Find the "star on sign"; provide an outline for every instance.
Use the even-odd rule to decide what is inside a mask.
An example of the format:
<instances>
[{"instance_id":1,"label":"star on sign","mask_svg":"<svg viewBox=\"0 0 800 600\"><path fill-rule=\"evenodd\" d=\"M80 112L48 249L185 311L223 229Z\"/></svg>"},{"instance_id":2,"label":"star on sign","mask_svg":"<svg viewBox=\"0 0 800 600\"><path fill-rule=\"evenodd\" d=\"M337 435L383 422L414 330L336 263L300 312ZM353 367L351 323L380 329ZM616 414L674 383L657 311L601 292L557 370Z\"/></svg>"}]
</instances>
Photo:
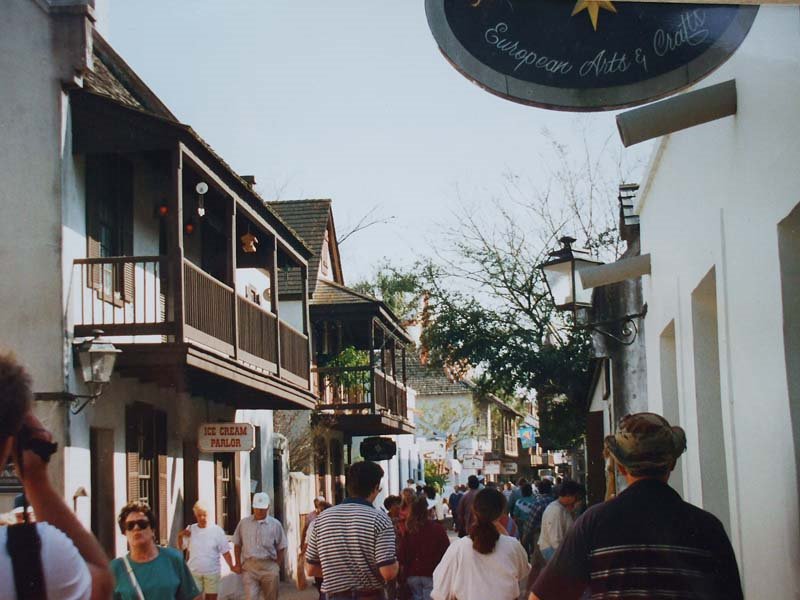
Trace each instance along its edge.
<instances>
[{"instance_id":1,"label":"star on sign","mask_svg":"<svg viewBox=\"0 0 800 600\"><path fill-rule=\"evenodd\" d=\"M617 12L613 4L610 0L577 0L576 4L572 12L572 16L573 16L585 9L589 14L593 28L596 32L599 13L600 8L616 13Z\"/></svg>"}]
</instances>

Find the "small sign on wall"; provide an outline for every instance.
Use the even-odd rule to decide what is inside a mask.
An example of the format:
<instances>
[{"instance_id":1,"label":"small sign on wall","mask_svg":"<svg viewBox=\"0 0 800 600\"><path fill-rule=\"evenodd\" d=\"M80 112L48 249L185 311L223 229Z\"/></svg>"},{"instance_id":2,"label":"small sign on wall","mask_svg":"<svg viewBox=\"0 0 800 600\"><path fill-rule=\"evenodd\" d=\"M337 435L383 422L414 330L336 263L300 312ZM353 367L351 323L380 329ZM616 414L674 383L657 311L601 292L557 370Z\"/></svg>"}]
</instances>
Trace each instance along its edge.
<instances>
[{"instance_id":1,"label":"small sign on wall","mask_svg":"<svg viewBox=\"0 0 800 600\"><path fill-rule=\"evenodd\" d=\"M209 453L232 452L251 452L255 446L255 427L249 423L205 423L200 426L198 433L198 447L201 452Z\"/></svg>"},{"instance_id":2,"label":"small sign on wall","mask_svg":"<svg viewBox=\"0 0 800 600\"><path fill-rule=\"evenodd\" d=\"M518 467L517 463L513 462L503 462L501 468L501 475L513 475L518 473Z\"/></svg>"},{"instance_id":3,"label":"small sign on wall","mask_svg":"<svg viewBox=\"0 0 800 600\"><path fill-rule=\"evenodd\" d=\"M478 470L482 469L484 465L482 458L472 456L468 458L465 457L462 462L463 469L467 469Z\"/></svg>"},{"instance_id":4,"label":"small sign on wall","mask_svg":"<svg viewBox=\"0 0 800 600\"><path fill-rule=\"evenodd\" d=\"M486 475L499 475L501 472L501 461L485 461L484 464L483 473Z\"/></svg>"}]
</instances>

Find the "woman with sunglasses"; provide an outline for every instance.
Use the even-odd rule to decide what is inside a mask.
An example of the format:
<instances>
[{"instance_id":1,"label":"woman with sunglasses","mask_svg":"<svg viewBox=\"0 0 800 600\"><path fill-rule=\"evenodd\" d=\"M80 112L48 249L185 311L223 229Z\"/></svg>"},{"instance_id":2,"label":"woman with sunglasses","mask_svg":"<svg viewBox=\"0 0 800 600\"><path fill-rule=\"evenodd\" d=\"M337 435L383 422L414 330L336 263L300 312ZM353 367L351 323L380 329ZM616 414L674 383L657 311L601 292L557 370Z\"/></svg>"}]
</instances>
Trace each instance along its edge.
<instances>
[{"instance_id":1,"label":"woman with sunglasses","mask_svg":"<svg viewBox=\"0 0 800 600\"><path fill-rule=\"evenodd\" d=\"M111 562L111 570L115 579L114 600L189 600L200 598L200 593L181 553L173 548L160 547L156 544L155 533L157 526L156 518L149 506L142 503L129 503L122 509L118 518L118 523L121 531L127 538L129 553Z\"/></svg>"}]
</instances>

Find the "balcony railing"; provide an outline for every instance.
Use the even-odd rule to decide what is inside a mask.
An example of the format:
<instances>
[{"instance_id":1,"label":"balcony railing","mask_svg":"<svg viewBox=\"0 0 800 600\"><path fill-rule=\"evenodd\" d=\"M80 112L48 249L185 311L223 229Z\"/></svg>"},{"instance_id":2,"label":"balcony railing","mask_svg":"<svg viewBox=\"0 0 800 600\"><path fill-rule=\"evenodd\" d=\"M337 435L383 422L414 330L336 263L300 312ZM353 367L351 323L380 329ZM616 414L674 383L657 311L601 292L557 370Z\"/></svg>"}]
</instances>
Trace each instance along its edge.
<instances>
[{"instance_id":1,"label":"balcony railing","mask_svg":"<svg viewBox=\"0 0 800 600\"><path fill-rule=\"evenodd\" d=\"M405 386L388 375L376 369L374 375L374 381L375 403L377 406L387 410L391 413L406 418L407 414L407 395Z\"/></svg>"},{"instance_id":2,"label":"balcony railing","mask_svg":"<svg viewBox=\"0 0 800 600\"><path fill-rule=\"evenodd\" d=\"M175 306L183 306L183 336L235 359L271 373L276 373L279 355L283 378L297 385L308 387L310 364L307 336L281 321L271 312L236 294L234 290L184 258L182 267L183 283L183 298L172 284L170 261L164 256L112 257L74 260L73 286L79 282L80 298L79 314L75 314L75 336L83 336L98 328L113 337L130 337L130 343L148 342L157 343L170 341L178 332Z\"/></svg>"},{"instance_id":3,"label":"balcony railing","mask_svg":"<svg viewBox=\"0 0 800 600\"><path fill-rule=\"evenodd\" d=\"M264 362L269 368L274 369L278 362L277 354L279 334L278 329L278 320L275 315L241 296L237 296L238 310L238 336L239 348L243 354L242 359L257 364Z\"/></svg>"},{"instance_id":4,"label":"balcony railing","mask_svg":"<svg viewBox=\"0 0 800 600\"><path fill-rule=\"evenodd\" d=\"M309 379L310 362L309 357L308 337L300 332L296 330L286 323L281 320L280 325L281 355L281 367L305 381Z\"/></svg>"},{"instance_id":5,"label":"balcony railing","mask_svg":"<svg viewBox=\"0 0 800 600\"><path fill-rule=\"evenodd\" d=\"M375 413L382 409L402 418L407 419L407 394L406 387L381 371L379 368L361 367L337 367L316 369L319 396L318 409L333 409L346 414Z\"/></svg>"},{"instance_id":6,"label":"balcony railing","mask_svg":"<svg viewBox=\"0 0 800 600\"><path fill-rule=\"evenodd\" d=\"M113 257L90 259L79 259L74 261L73 285L77 283L80 290L79 307L80 312L76 322L76 336L90 335L92 329L101 328L107 335L118 336L157 336L174 334L175 328L172 306L167 284L168 264L164 257L156 256L138 257Z\"/></svg>"}]
</instances>

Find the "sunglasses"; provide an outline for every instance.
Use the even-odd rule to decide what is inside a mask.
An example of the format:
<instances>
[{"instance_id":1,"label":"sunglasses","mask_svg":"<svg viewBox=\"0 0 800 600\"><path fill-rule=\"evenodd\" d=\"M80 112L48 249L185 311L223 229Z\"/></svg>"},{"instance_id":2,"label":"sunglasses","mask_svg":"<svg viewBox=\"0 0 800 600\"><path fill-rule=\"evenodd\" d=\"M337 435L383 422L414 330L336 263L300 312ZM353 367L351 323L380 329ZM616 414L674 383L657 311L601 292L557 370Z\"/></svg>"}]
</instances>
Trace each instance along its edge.
<instances>
[{"instance_id":1,"label":"sunglasses","mask_svg":"<svg viewBox=\"0 0 800 600\"><path fill-rule=\"evenodd\" d=\"M132 531L137 528L143 530L149 528L150 524L149 520L145 519L141 519L139 520L125 521L125 528L128 532Z\"/></svg>"}]
</instances>

